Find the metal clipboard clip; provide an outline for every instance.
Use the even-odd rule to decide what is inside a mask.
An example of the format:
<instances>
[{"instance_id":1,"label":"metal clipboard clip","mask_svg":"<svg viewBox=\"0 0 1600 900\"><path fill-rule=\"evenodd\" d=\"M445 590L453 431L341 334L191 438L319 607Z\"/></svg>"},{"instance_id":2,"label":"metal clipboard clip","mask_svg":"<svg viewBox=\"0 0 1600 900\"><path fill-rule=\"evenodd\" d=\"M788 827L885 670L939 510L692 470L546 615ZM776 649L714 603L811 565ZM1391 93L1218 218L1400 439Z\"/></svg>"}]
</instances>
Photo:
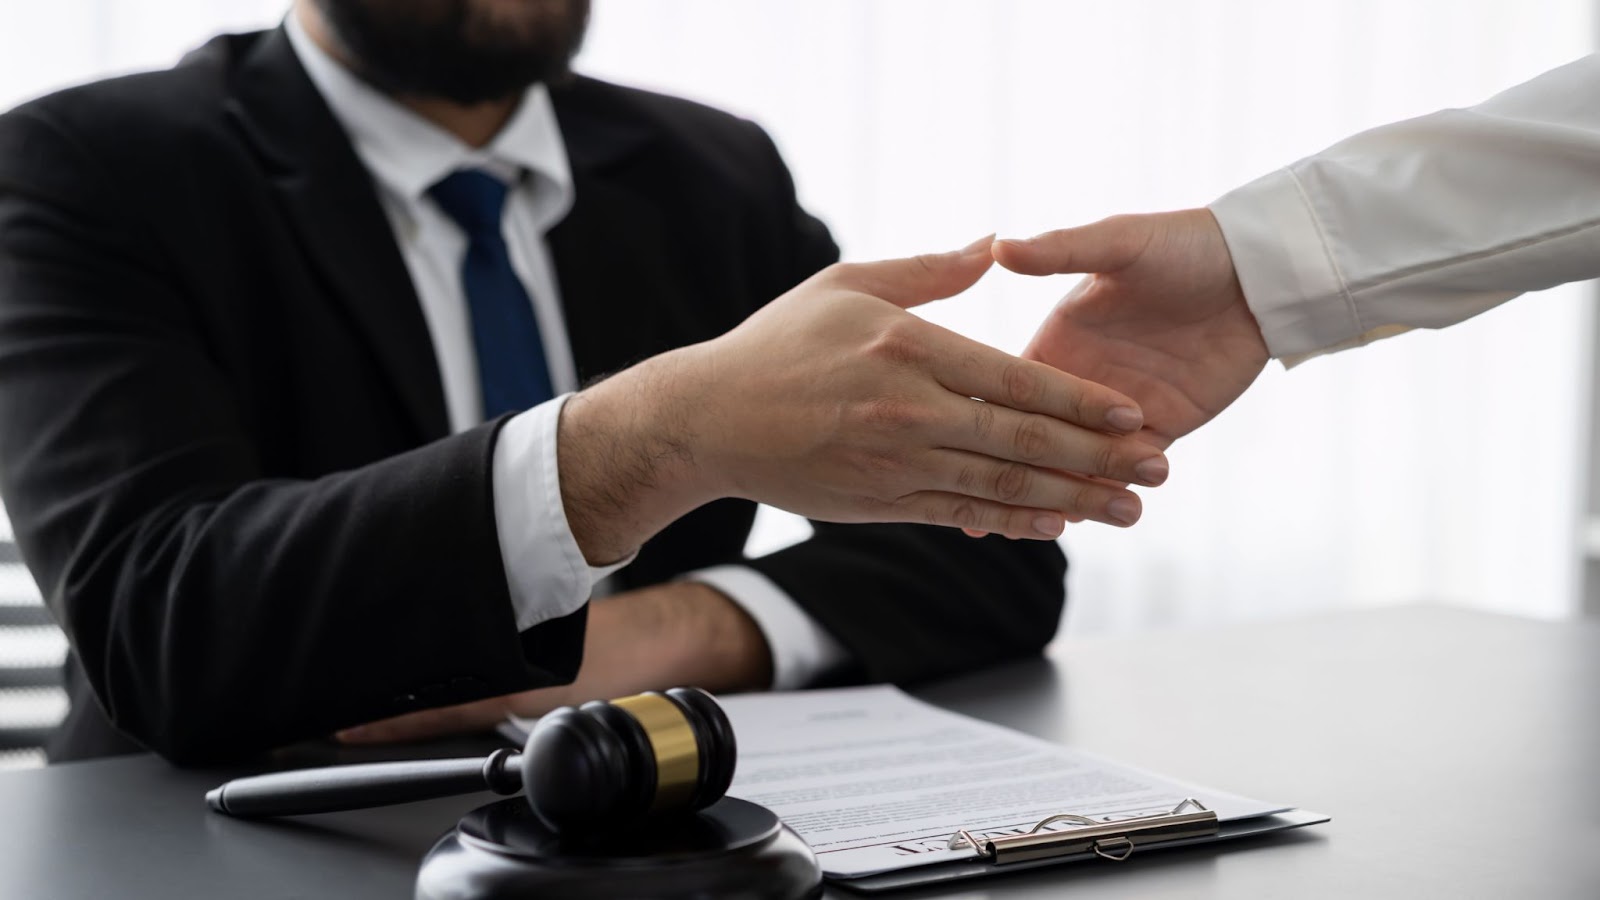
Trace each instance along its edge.
<instances>
[{"instance_id":1,"label":"metal clipboard clip","mask_svg":"<svg viewBox=\"0 0 1600 900\"><path fill-rule=\"evenodd\" d=\"M976 838L966 829L958 830L949 840L948 849L954 850L969 846L975 848L980 858L989 859L996 865L1091 852L1104 859L1119 861L1127 860L1139 845L1215 835L1220 827L1217 815L1195 799L1189 797L1166 813L1135 817L1115 822L1099 822L1087 817L1069 814L1053 815L1042 820L1024 834ZM1046 832L1045 827L1057 823L1070 823L1081 827Z\"/></svg>"}]
</instances>

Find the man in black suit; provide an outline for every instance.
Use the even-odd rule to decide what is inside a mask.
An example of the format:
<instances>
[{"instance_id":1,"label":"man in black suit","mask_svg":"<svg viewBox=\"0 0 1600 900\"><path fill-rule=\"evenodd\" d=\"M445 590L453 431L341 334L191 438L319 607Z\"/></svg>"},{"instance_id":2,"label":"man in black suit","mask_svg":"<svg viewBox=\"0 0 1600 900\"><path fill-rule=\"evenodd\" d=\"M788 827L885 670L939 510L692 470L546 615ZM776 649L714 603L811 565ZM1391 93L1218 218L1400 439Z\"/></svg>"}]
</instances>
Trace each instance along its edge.
<instances>
[{"instance_id":1,"label":"man in black suit","mask_svg":"<svg viewBox=\"0 0 1600 900\"><path fill-rule=\"evenodd\" d=\"M728 691L846 679L913 681L1036 651L1054 634L1065 565L1053 542L1067 515L1131 525L1138 501L1116 482L1160 483L1166 461L1133 438L1140 411L1118 394L964 340L910 316L902 307L963 291L989 267L987 241L957 253L839 267L826 229L799 208L776 148L756 126L694 104L564 74L587 20L581 0L318 0L298 5L283 29L214 40L169 71L103 82L49 96L0 117L0 483L24 556L71 642L72 712L51 753L61 759L150 748L182 763L235 757L344 728L352 741L481 726L506 712L684 682ZM757 499L830 522L926 522L818 526L812 540L758 560L741 556ZM961 526L1035 541L973 540L934 525Z\"/></svg>"}]
</instances>

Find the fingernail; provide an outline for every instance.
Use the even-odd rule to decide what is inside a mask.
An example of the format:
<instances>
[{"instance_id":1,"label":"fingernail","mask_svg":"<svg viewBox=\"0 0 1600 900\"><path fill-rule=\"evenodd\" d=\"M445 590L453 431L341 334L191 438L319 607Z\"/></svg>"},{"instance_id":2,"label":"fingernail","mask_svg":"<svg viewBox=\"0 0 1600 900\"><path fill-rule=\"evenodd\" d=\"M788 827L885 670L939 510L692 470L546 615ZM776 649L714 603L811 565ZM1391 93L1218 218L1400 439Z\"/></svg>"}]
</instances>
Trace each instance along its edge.
<instances>
[{"instance_id":1,"label":"fingernail","mask_svg":"<svg viewBox=\"0 0 1600 900\"><path fill-rule=\"evenodd\" d=\"M975 241L958 251L958 255L963 256L969 256L988 255L992 244L995 238L995 234L991 233Z\"/></svg>"},{"instance_id":2,"label":"fingernail","mask_svg":"<svg viewBox=\"0 0 1600 900\"><path fill-rule=\"evenodd\" d=\"M334 735L337 740L345 743L358 742L363 738L368 730L360 726L338 731Z\"/></svg>"},{"instance_id":3,"label":"fingernail","mask_svg":"<svg viewBox=\"0 0 1600 900\"><path fill-rule=\"evenodd\" d=\"M1138 408L1123 406L1111 408L1107 413L1105 417L1107 423L1113 428L1120 431L1129 432L1136 431L1142 427L1143 421L1142 413Z\"/></svg>"},{"instance_id":4,"label":"fingernail","mask_svg":"<svg viewBox=\"0 0 1600 900\"><path fill-rule=\"evenodd\" d=\"M1036 532L1044 537L1053 539L1059 537L1064 530L1064 521L1061 516L1044 514L1038 516L1033 520L1032 524Z\"/></svg>"},{"instance_id":5,"label":"fingernail","mask_svg":"<svg viewBox=\"0 0 1600 900\"><path fill-rule=\"evenodd\" d=\"M1167 460L1163 457L1158 456L1146 459L1135 465L1134 471L1139 480L1144 484L1151 486L1161 485L1169 475L1169 466Z\"/></svg>"},{"instance_id":6,"label":"fingernail","mask_svg":"<svg viewBox=\"0 0 1600 900\"><path fill-rule=\"evenodd\" d=\"M1130 526L1136 523L1141 513L1141 506L1138 500L1128 497L1118 497L1107 504L1106 511L1109 517L1119 524Z\"/></svg>"}]
</instances>

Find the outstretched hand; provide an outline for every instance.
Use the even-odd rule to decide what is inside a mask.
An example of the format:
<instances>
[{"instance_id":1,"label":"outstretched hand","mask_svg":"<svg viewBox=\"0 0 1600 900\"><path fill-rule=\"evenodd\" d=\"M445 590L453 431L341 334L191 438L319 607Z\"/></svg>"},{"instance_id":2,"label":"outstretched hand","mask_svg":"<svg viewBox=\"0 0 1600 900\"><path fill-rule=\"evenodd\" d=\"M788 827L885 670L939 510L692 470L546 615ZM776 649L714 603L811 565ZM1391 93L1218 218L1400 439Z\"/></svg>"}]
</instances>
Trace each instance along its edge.
<instances>
[{"instance_id":1,"label":"outstretched hand","mask_svg":"<svg viewBox=\"0 0 1600 900\"><path fill-rule=\"evenodd\" d=\"M1124 485L1158 486L1168 475L1162 451L1135 437L1144 420L1136 403L1118 392L1039 362L1017 358L946 330L908 312L909 307L963 293L994 265L988 237L954 253L829 266L768 304L725 335L656 356L571 397L561 414L558 436L562 501L575 541L591 564L623 559L666 525L701 505L726 496L756 500L815 519L837 522L906 522L980 529L1016 538L1053 540L1071 517L1129 527L1140 517L1140 499Z\"/></svg>"},{"instance_id":2,"label":"outstretched hand","mask_svg":"<svg viewBox=\"0 0 1600 900\"><path fill-rule=\"evenodd\" d=\"M1022 355L1117 391L1138 402L1145 416L1140 438L1162 449L1219 414L1256 379L1269 357L1261 332L1246 302L1220 227L1208 209L1194 209L1168 213L1112 217L1090 225L1045 233L1027 240L1000 240L991 247L995 260L1009 270L1028 275L1083 273L1088 275L1055 307Z\"/></svg>"}]
</instances>

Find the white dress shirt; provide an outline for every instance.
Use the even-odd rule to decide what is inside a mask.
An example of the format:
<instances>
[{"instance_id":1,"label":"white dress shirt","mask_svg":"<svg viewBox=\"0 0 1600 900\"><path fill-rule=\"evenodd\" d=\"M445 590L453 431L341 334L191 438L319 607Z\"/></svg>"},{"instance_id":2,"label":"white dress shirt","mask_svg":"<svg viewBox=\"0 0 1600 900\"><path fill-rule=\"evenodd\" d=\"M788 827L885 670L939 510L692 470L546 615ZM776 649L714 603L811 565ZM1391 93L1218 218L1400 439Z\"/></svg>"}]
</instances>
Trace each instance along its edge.
<instances>
[{"instance_id":1,"label":"white dress shirt","mask_svg":"<svg viewBox=\"0 0 1600 900\"><path fill-rule=\"evenodd\" d=\"M465 234L427 195L428 188L457 169L479 168L509 183L504 229L512 265L532 300L557 398L512 417L499 434L492 462L493 503L499 542L518 628L524 629L576 611L596 593L605 593L603 580L630 560L606 567L588 566L567 522L561 497L557 460L557 426L564 401L579 387L545 234L565 216L574 202L574 185L554 109L544 85L530 87L515 114L487 146L474 149L361 81L325 52L306 33L295 12L285 20L291 44L312 81L350 137L357 154L372 175L418 296L437 358L452 430L459 432L483 422L479 375L460 269L468 246ZM687 578L709 584L735 601L758 624L772 651L775 689L799 687L847 659L844 650L769 579L745 566L725 566L688 574Z\"/></svg>"},{"instance_id":2,"label":"white dress shirt","mask_svg":"<svg viewBox=\"0 0 1600 900\"><path fill-rule=\"evenodd\" d=\"M1479 314L1519 294L1600 276L1600 56L1587 56L1466 109L1451 109L1369 130L1227 194L1209 207L1220 223L1247 298L1272 354L1290 366L1310 357L1360 345L1416 328L1440 328Z\"/></svg>"}]
</instances>

